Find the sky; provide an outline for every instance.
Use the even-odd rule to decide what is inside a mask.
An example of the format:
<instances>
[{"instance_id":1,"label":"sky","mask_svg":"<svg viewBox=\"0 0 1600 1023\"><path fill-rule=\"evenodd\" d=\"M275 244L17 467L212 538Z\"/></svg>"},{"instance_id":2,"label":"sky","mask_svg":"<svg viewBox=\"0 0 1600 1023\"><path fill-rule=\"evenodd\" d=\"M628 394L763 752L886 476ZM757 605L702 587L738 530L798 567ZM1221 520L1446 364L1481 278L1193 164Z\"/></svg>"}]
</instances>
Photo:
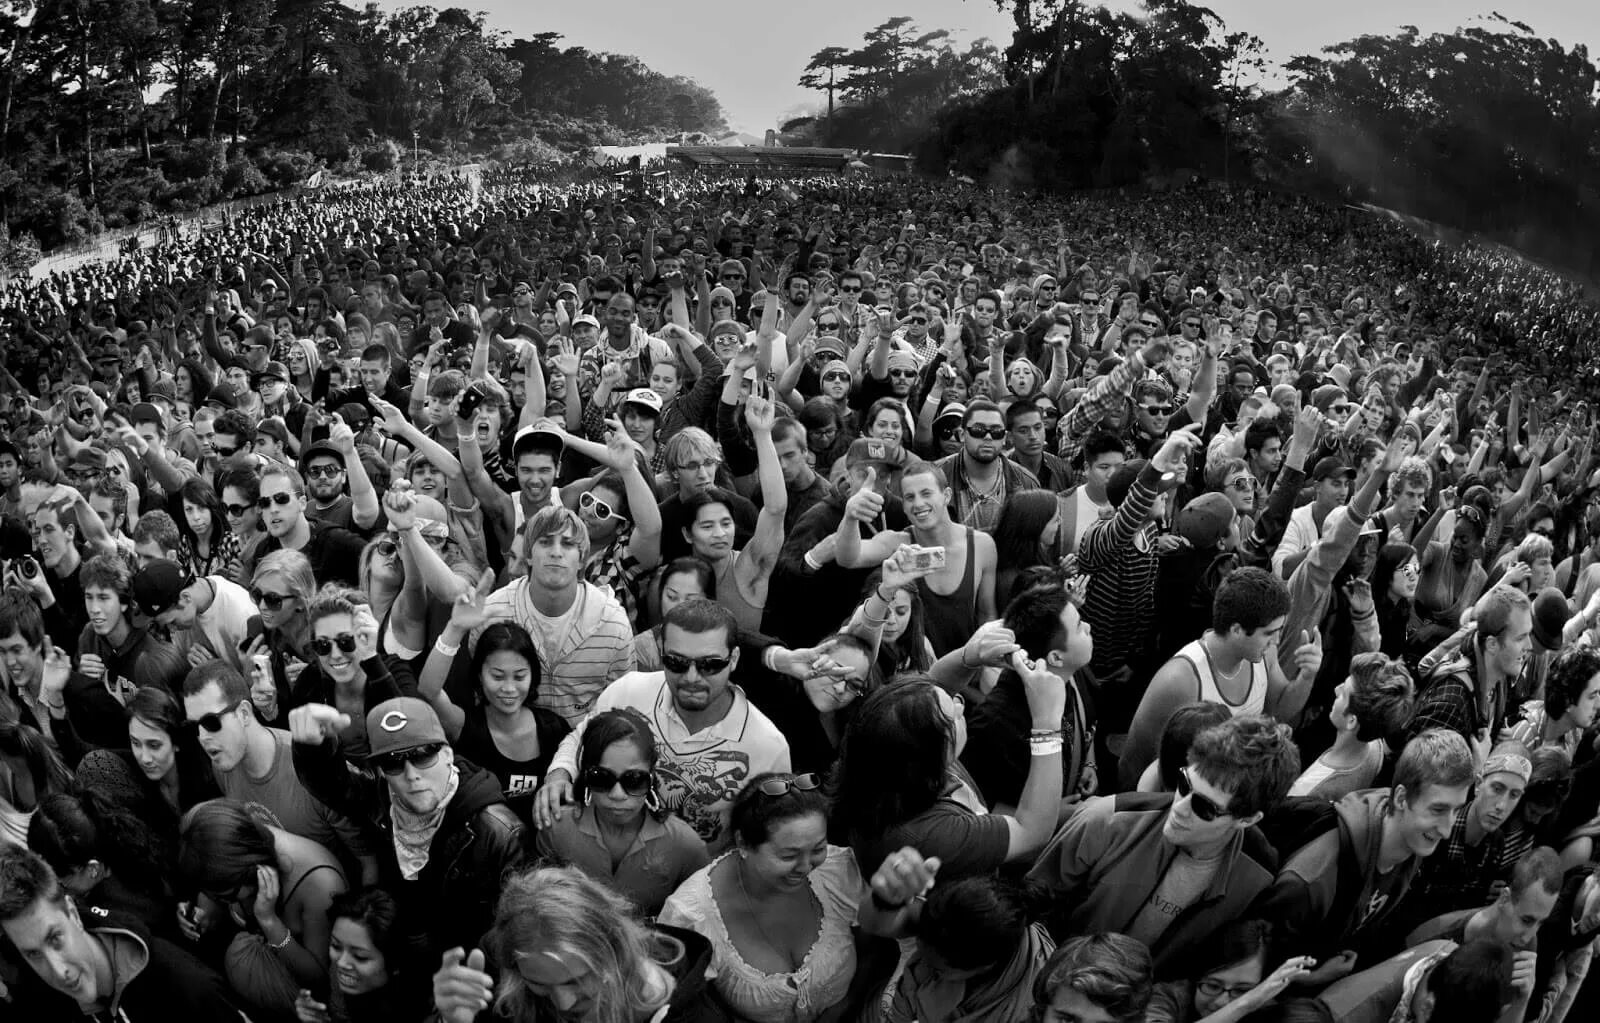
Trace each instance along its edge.
<instances>
[{"instance_id":1,"label":"sky","mask_svg":"<svg viewBox=\"0 0 1600 1023\"><path fill-rule=\"evenodd\" d=\"M559 3L552 0L431 0L434 7L462 6L487 13L490 24L521 36L551 30L564 36L562 45L635 55L661 73L694 78L717 95L733 128L758 135L787 117L812 110L823 97L796 84L812 54L826 46L859 47L864 32L892 17L909 14L923 30L949 29L960 45L985 36L1003 49L1010 41L1013 26L1009 3L1003 12L993 0L810 0L801 4L771 0L693 0L675 5L649 0L615 0L609 3ZM1251 32L1264 40L1271 60L1280 62L1362 34L1389 34L1408 24L1425 32L1451 30L1499 7L1510 16L1527 23L1542 37L1588 46L1592 55L1600 55L1600 19L1593 0L1482 0L1482 7L1453 0L1211 0L1207 4L1231 29ZM403 0L379 0L385 10L414 5ZM1132 9L1137 4L1110 0L1108 7Z\"/></svg>"}]
</instances>

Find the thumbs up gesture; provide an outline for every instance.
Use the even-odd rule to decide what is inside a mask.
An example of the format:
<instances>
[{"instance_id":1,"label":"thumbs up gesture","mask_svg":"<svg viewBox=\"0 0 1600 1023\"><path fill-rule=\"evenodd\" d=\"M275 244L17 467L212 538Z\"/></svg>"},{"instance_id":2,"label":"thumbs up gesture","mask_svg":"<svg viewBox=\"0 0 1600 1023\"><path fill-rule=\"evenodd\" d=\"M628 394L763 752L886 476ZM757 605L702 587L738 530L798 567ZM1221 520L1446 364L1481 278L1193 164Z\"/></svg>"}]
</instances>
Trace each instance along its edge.
<instances>
[{"instance_id":1,"label":"thumbs up gesture","mask_svg":"<svg viewBox=\"0 0 1600 1023\"><path fill-rule=\"evenodd\" d=\"M1319 631L1314 630L1302 630L1300 634L1300 643L1295 652L1295 662L1299 677L1303 679L1314 679L1320 669L1323 656L1322 644Z\"/></svg>"}]
</instances>

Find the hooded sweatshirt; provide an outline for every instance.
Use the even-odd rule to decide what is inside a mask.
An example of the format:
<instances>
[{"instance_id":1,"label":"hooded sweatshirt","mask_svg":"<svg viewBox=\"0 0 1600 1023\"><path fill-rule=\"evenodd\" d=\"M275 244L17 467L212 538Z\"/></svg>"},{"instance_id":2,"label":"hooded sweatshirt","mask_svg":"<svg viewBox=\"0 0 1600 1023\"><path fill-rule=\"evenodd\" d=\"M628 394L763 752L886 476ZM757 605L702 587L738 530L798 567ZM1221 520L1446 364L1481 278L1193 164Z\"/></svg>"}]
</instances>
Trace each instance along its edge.
<instances>
[{"instance_id":1,"label":"hooded sweatshirt","mask_svg":"<svg viewBox=\"0 0 1600 1023\"><path fill-rule=\"evenodd\" d=\"M80 906L83 927L105 948L112 964L112 990L89 1012L72 998L49 987L30 969L13 991L15 1015L16 1020L92 1020L96 1023L163 1023L172 1019L191 1023L248 1023L248 1017L233 1004L230 990L220 976L182 948L153 935L131 919L97 907Z\"/></svg>"},{"instance_id":2,"label":"hooded sweatshirt","mask_svg":"<svg viewBox=\"0 0 1600 1023\"><path fill-rule=\"evenodd\" d=\"M1421 862L1412 856L1383 875L1378 869L1383 833L1383 822L1391 804L1387 790L1375 789L1352 793L1334 804L1335 825L1290 854L1254 912L1264 918L1280 921L1287 947L1302 949L1320 959L1348 949L1359 949L1379 930L1405 895Z\"/></svg>"}]
</instances>

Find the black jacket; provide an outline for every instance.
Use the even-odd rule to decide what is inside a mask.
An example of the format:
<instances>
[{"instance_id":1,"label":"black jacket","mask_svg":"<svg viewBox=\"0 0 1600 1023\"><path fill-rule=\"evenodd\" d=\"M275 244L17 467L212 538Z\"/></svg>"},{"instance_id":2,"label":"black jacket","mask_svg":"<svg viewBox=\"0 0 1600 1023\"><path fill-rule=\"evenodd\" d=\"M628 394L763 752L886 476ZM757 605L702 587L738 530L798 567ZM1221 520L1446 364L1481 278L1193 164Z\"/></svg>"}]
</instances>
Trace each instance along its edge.
<instances>
[{"instance_id":1,"label":"black jacket","mask_svg":"<svg viewBox=\"0 0 1600 1023\"><path fill-rule=\"evenodd\" d=\"M458 757L459 784L430 847L428 862L415 880L404 880L395 854L389 791L381 776L346 759L332 739L319 746L294 744L293 755L297 776L315 797L360 825L380 851L381 886L395 895L405 921L403 925L413 949L435 968L442 952L454 947L475 948L491 924L504 877L530 865L529 845L522 822L505 803L499 783L490 773Z\"/></svg>"},{"instance_id":2,"label":"black jacket","mask_svg":"<svg viewBox=\"0 0 1600 1023\"><path fill-rule=\"evenodd\" d=\"M30 969L23 968L11 1002L0 1015L15 1020L91 1020L102 1023L164 1023L173 1019L190 1023L247 1023L247 1017L234 1005L231 991L217 973L180 947L151 934L136 920L107 910L80 904L81 921L86 929L106 946L117 966L117 982L110 1007L92 1015L83 1015L74 999L49 987Z\"/></svg>"}]
</instances>

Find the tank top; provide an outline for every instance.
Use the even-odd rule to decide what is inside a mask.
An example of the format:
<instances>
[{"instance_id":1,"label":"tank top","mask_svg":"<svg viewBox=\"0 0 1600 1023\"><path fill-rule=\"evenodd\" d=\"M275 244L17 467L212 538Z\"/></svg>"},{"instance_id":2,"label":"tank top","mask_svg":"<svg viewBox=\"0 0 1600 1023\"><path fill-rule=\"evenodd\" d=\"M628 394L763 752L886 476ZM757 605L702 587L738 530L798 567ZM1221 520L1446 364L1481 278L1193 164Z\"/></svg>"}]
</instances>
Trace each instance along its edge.
<instances>
[{"instance_id":1,"label":"tank top","mask_svg":"<svg viewBox=\"0 0 1600 1023\"><path fill-rule=\"evenodd\" d=\"M725 558L715 571L716 583L716 602L721 604L732 612L742 633L749 634L760 632L764 608L751 604L737 584L735 570L737 563L744 551L740 550Z\"/></svg>"},{"instance_id":2,"label":"tank top","mask_svg":"<svg viewBox=\"0 0 1600 1023\"><path fill-rule=\"evenodd\" d=\"M969 640L978 623L976 619L975 550L974 528L969 526L966 530L966 555L963 575L957 589L948 595L938 594L930 588L926 578L916 580L916 586L923 608L924 630L937 658L959 648ZM719 600L721 591L719 582Z\"/></svg>"},{"instance_id":3,"label":"tank top","mask_svg":"<svg viewBox=\"0 0 1600 1023\"><path fill-rule=\"evenodd\" d=\"M1196 639L1179 650L1176 656L1185 660L1194 672L1198 682L1198 700L1226 707L1233 716L1262 713L1267 689L1267 669L1265 660L1250 663L1250 686L1244 700L1237 704L1229 701L1223 696L1217 686L1209 653L1201 639Z\"/></svg>"},{"instance_id":4,"label":"tank top","mask_svg":"<svg viewBox=\"0 0 1600 1023\"><path fill-rule=\"evenodd\" d=\"M530 760L513 759L500 752L488 727L485 707L474 703L466 709L460 735L454 746L459 756L489 771L498 781L508 806L526 823L531 822L533 798L561 741L571 731L566 721L557 714L540 707L533 708L540 755Z\"/></svg>"}]
</instances>

